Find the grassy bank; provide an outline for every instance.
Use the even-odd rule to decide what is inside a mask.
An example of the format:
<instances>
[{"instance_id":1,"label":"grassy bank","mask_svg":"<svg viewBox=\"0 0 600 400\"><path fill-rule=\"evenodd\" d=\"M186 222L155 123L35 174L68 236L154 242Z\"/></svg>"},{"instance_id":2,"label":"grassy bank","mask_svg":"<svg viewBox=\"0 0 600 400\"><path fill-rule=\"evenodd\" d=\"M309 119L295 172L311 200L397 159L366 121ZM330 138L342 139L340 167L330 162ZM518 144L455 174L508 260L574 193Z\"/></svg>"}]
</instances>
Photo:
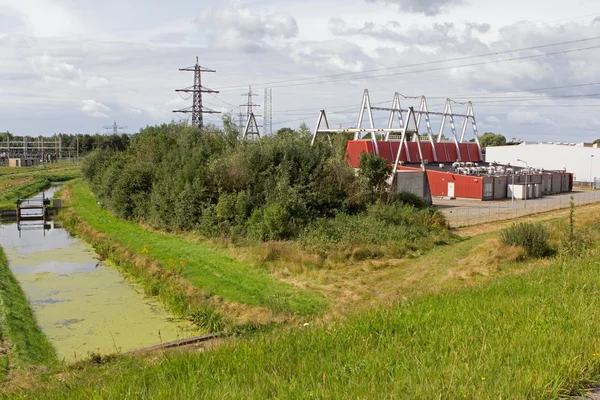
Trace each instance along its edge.
<instances>
[{"instance_id":1,"label":"grassy bank","mask_svg":"<svg viewBox=\"0 0 600 400\"><path fill-rule=\"evenodd\" d=\"M33 313L21 288L9 268L7 260L0 247L0 380L12 370L21 369L32 366L52 366L58 363L52 347L50 343L38 327Z\"/></svg>"},{"instance_id":2,"label":"grassy bank","mask_svg":"<svg viewBox=\"0 0 600 400\"><path fill-rule=\"evenodd\" d=\"M0 168L0 210L10 210L15 208L17 199L29 197L34 195L50 187L53 182L62 182L74 179L80 176L80 170L78 165L68 164L56 164L55 166L44 168L39 167L23 168L10 168L4 167Z\"/></svg>"},{"instance_id":3,"label":"grassy bank","mask_svg":"<svg viewBox=\"0 0 600 400\"><path fill-rule=\"evenodd\" d=\"M600 377L600 260L595 256L567 263L557 263L547 268L457 291L424 296L412 301L405 301L384 310L372 311L326 327L291 329L221 347L203 354L181 354L170 356L159 362L123 357L103 365L72 371L62 375L63 383L54 383L51 391L26 394L38 398L251 398L456 398L489 399L512 398L545 399L579 394Z\"/></svg>"},{"instance_id":4,"label":"grassy bank","mask_svg":"<svg viewBox=\"0 0 600 400\"><path fill-rule=\"evenodd\" d=\"M216 299L240 304L246 307L262 307L277 313L285 313L303 315L319 314L327 307L325 297L317 293L300 290L280 281L263 270L252 268L202 244L172 235L149 231L134 222L124 221L99 208L96 200L86 184L82 182L77 182L69 187L70 195L65 196L69 210L65 216L67 227L79 234L92 243L101 256L109 257L118 263L136 264L138 274L150 280L146 286L151 294L159 294L163 290L167 290L171 297L175 295L171 289L183 280L202 292L205 298ZM169 278L166 283L160 284L165 278ZM152 264L148 259L160 264ZM153 274L159 279L152 279Z\"/></svg>"}]
</instances>

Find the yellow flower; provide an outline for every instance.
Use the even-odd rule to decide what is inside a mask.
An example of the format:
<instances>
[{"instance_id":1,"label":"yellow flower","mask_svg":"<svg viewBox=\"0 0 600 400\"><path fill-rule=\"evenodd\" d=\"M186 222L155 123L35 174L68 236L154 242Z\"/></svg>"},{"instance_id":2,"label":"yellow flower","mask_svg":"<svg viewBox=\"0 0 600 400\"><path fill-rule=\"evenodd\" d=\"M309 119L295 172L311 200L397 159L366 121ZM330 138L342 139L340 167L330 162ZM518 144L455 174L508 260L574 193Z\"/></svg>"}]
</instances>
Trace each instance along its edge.
<instances>
[{"instance_id":1,"label":"yellow flower","mask_svg":"<svg viewBox=\"0 0 600 400\"><path fill-rule=\"evenodd\" d=\"M147 255L148 254L150 253L150 250L148 246L146 245L145 244L142 250L142 253Z\"/></svg>"},{"instance_id":2,"label":"yellow flower","mask_svg":"<svg viewBox=\"0 0 600 400\"><path fill-rule=\"evenodd\" d=\"M482 381L485 381L486 379L483 375L481 378Z\"/></svg>"}]
</instances>

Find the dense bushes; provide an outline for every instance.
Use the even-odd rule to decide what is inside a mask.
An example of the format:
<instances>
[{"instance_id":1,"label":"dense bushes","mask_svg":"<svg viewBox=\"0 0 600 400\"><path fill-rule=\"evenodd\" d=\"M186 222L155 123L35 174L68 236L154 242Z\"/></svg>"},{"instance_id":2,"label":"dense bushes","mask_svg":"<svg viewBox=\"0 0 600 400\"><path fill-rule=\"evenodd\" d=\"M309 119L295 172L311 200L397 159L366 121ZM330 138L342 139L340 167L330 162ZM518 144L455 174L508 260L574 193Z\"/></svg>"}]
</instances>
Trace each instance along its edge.
<instances>
[{"instance_id":1,"label":"dense bushes","mask_svg":"<svg viewBox=\"0 0 600 400\"><path fill-rule=\"evenodd\" d=\"M226 127L225 131L202 131L182 124L170 124L145 129L133 137L127 150L120 152L110 149L98 149L85 159L82 170L102 204L122 218L143 220L164 229L175 230L195 230L207 236L247 237L262 240L283 240L301 237L312 243L315 237L326 235L329 241L347 241L358 235L349 228L356 224L365 225L372 222L383 238L402 240L406 237L414 240L435 230L445 231L443 217L428 210L416 212L425 206L418 198L406 194L390 195L386 181L391 170L380 157L363 155L359 175L345 162L345 139L335 138L331 147L325 140L311 147L309 138L304 134L285 129L258 142L239 141L235 130ZM339 232L343 225L347 233Z\"/></svg>"},{"instance_id":2,"label":"dense bushes","mask_svg":"<svg viewBox=\"0 0 600 400\"><path fill-rule=\"evenodd\" d=\"M541 257L549 255L551 252L551 248L549 244L549 232L543 225L536 223L522 222L524 223L516 223L502 230L500 234L500 239L501 243L511 246L519 246L523 247L529 256L536 257Z\"/></svg>"}]
</instances>

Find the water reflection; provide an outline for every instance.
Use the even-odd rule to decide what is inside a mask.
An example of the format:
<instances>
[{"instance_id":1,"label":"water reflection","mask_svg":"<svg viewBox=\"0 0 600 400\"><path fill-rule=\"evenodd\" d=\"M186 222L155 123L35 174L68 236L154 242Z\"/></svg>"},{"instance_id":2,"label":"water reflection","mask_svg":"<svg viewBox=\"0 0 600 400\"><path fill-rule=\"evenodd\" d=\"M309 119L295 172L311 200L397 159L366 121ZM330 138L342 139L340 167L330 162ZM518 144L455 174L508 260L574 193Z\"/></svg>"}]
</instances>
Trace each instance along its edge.
<instances>
[{"instance_id":1,"label":"water reflection","mask_svg":"<svg viewBox=\"0 0 600 400\"><path fill-rule=\"evenodd\" d=\"M45 234L41 231L19 231L16 223L0 225L0 243L6 252L11 269L19 281L31 304L39 325L55 347L59 358L71 361L86 357L89 352L110 353L116 351L126 351L195 335L188 322L174 319L155 299L144 296L142 289L125 281L116 269L100 261L90 246L71 236L57 224Z\"/></svg>"}]
</instances>

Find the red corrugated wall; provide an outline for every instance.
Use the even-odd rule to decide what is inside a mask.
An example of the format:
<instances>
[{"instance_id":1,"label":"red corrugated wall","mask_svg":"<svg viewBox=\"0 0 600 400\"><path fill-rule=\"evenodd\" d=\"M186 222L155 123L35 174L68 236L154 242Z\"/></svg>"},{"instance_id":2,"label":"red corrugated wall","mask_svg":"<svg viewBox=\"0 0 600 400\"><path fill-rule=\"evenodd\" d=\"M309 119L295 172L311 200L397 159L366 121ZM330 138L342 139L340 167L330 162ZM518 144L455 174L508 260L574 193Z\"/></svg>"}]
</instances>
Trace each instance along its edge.
<instances>
[{"instance_id":1,"label":"red corrugated wall","mask_svg":"<svg viewBox=\"0 0 600 400\"><path fill-rule=\"evenodd\" d=\"M353 167L358 168L360 155L363 151L374 155L374 148L372 140L350 140L347 145L348 161ZM439 163L450 163L458 161L458 154L455 143L451 142L445 142L441 143L434 143ZM394 163L401 142L390 142L378 141L379 155L390 163ZM459 147L461 151L462 161L481 162L479 155L479 151L476 143L460 143ZM421 163L418 150L418 144L415 142L408 142L407 144L411 163ZM423 153L423 157L431 163L435 162L431 142L421 142L421 148ZM406 147L402 151L400 161L407 162Z\"/></svg>"},{"instance_id":2,"label":"red corrugated wall","mask_svg":"<svg viewBox=\"0 0 600 400\"><path fill-rule=\"evenodd\" d=\"M359 168L360 155L363 151L369 154L374 154L372 141L360 140L355 141L349 140L347 144L347 153L348 161L351 166L355 168Z\"/></svg>"},{"instance_id":3,"label":"red corrugated wall","mask_svg":"<svg viewBox=\"0 0 600 400\"><path fill-rule=\"evenodd\" d=\"M432 196L448 196L448 182L455 182L455 197L478 199L482 199L483 195L483 178L470 176L460 175L447 172L428 170L427 172L430 189ZM401 166L398 170L418 170L419 168Z\"/></svg>"}]
</instances>

